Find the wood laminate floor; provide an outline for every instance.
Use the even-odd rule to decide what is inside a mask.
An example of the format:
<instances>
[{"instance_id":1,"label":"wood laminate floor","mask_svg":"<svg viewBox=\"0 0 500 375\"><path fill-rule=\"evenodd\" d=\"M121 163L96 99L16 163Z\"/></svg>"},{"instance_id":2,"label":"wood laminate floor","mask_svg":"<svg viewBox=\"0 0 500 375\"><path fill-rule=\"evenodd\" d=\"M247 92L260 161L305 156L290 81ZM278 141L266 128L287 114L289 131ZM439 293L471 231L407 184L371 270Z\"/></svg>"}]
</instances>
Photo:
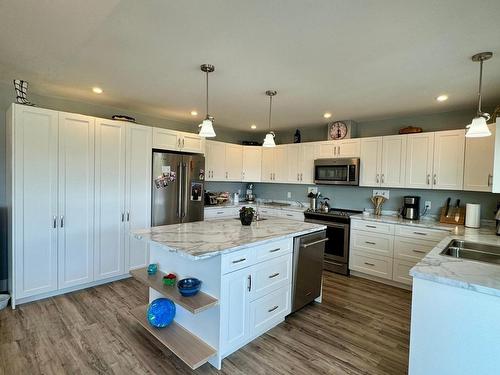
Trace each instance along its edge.
<instances>
[{"instance_id":1,"label":"wood laminate floor","mask_svg":"<svg viewBox=\"0 0 500 375\"><path fill-rule=\"evenodd\" d=\"M193 373L200 374L401 374L407 373L411 292L355 277L347 277L325 272L323 303L307 306L270 331L225 359L220 373L207 363ZM189 374L193 372L170 352L159 344L133 320L128 311L138 305L147 303L147 290L137 280L129 279L20 306L14 312L10 308L0 311L0 375L7 374Z\"/></svg>"}]
</instances>

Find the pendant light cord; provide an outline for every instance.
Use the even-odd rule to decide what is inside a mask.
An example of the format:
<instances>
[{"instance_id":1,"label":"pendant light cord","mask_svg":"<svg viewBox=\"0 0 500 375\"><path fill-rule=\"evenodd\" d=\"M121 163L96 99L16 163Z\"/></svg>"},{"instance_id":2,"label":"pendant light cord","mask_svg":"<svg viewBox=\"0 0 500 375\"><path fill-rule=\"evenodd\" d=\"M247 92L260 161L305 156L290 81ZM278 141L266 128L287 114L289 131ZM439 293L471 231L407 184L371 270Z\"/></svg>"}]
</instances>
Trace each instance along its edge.
<instances>
[{"instance_id":1,"label":"pendant light cord","mask_svg":"<svg viewBox=\"0 0 500 375\"><path fill-rule=\"evenodd\" d=\"M209 113L208 111L209 107L208 103L209 97L209 93L208 78L208 74L209 72L207 70L206 75L206 114L207 120L209 117Z\"/></svg>"},{"instance_id":2,"label":"pendant light cord","mask_svg":"<svg viewBox=\"0 0 500 375\"><path fill-rule=\"evenodd\" d=\"M478 100L478 110L477 114L478 116L482 116L483 113L481 108L482 102L482 98L481 94L482 88L482 82L483 64L483 59L481 59L480 62L480 72L479 81Z\"/></svg>"},{"instance_id":3,"label":"pendant light cord","mask_svg":"<svg viewBox=\"0 0 500 375\"><path fill-rule=\"evenodd\" d=\"M270 96L270 100L269 117L268 130L271 131L271 125L272 109L272 102L273 96Z\"/></svg>"}]
</instances>

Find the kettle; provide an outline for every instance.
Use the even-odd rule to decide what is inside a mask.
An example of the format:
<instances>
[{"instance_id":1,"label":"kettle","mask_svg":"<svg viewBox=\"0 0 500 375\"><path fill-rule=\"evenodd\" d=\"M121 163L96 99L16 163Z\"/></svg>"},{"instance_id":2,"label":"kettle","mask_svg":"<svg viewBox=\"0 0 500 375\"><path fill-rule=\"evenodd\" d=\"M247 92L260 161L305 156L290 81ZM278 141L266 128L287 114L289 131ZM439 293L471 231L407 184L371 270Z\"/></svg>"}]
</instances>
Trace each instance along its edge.
<instances>
[{"instance_id":1,"label":"kettle","mask_svg":"<svg viewBox=\"0 0 500 375\"><path fill-rule=\"evenodd\" d=\"M326 213L328 213L330 209L330 206L328 202L329 200L329 198L325 197L321 203L320 206L320 211Z\"/></svg>"}]
</instances>

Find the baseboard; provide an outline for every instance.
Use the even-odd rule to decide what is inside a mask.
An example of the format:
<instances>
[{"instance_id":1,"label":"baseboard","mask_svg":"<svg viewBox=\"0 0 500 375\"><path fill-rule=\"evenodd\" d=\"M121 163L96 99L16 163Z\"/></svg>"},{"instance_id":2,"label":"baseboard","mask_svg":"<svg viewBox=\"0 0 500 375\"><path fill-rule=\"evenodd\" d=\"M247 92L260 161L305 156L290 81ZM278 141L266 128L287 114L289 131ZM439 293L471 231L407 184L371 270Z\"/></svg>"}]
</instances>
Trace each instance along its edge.
<instances>
[{"instance_id":1,"label":"baseboard","mask_svg":"<svg viewBox=\"0 0 500 375\"><path fill-rule=\"evenodd\" d=\"M382 278L370 275L356 271L350 270L350 275L359 277L367 279L395 287L411 291L413 286L405 284Z\"/></svg>"},{"instance_id":2,"label":"baseboard","mask_svg":"<svg viewBox=\"0 0 500 375\"><path fill-rule=\"evenodd\" d=\"M84 284L54 291L33 296L21 298L16 299L12 298L12 308L14 309L18 305L27 303L64 294L97 286L124 279L132 277L128 272L127 274L121 275Z\"/></svg>"}]
</instances>

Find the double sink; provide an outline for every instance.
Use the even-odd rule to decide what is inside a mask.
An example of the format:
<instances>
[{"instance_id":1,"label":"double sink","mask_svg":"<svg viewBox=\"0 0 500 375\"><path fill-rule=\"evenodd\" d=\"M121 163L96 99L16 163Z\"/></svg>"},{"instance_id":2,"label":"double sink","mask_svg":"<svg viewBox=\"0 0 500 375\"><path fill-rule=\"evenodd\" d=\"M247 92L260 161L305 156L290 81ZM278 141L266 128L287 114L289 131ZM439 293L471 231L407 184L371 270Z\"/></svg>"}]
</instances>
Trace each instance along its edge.
<instances>
[{"instance_id":1,"label":"double sink","mask_svg":"<svg viewBox=\"0 0 500 375\"><path fill-rule=\"evenodd\" d=\"M489 245L467 241L453 239L439 255L451 256L450 257L466 259L495 264L500 264L500 246Z\"/></svg>"}]
</instances>

